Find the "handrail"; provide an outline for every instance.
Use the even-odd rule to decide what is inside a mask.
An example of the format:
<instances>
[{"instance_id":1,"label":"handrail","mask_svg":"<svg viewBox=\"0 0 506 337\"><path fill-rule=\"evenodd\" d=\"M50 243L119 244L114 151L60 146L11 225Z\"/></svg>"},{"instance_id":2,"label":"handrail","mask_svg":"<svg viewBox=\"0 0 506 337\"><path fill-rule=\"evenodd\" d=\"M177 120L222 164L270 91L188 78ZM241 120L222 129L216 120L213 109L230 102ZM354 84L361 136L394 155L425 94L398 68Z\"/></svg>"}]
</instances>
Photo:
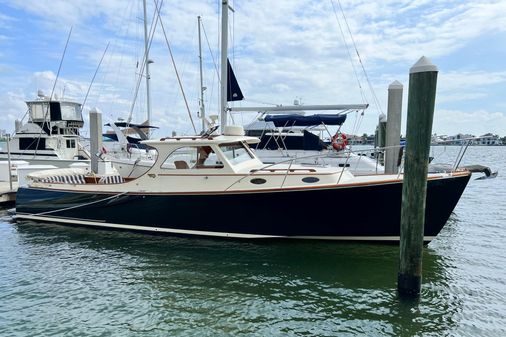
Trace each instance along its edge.
<instances>
[{"instance_id":1,"label":"handrail","mask_svg":"<svg viewBox=\"0 0 506 337\"><path fill-rule=\"evenodd\" d=\"M460 150L459 152L460 158L457 158L458 160L455 165L452 169L455 170L457 169L460 164L460 163L464 156L467 149L473 140L469 139L465 147L462 145ZM462 155L461 153L462 151Z\"/></svg>"},{"instance_id":2,"label":"handrail","mask_svg":"<svg viewBox=\"0 0 506 337\"><path fill-rule=\"evenodd\" d=\"M286 170L288 172L285 174L285 178L288 175L291 169L291 165L292 165L294 161L299 160L310 158L327 157L329 157L329 153L333 151L329 151L328 153L320 153L318 154L299 157L291 158L285 160L270 164L268 164L258 169L253 170L249 173L235 181L225 189L225 191L229 190L231 187L240 182L244 179L253 175L261 171L264 171L270 167L286 163L290 163L290 164ZM285 169L278 169L280 172L281 170L285 171ZM354 152L356 151L347 150L350 152ZM284 181L281 187L279 188L282 188ZM345 167L343 167L344 171Z\"/></svg>"}]
</instances>

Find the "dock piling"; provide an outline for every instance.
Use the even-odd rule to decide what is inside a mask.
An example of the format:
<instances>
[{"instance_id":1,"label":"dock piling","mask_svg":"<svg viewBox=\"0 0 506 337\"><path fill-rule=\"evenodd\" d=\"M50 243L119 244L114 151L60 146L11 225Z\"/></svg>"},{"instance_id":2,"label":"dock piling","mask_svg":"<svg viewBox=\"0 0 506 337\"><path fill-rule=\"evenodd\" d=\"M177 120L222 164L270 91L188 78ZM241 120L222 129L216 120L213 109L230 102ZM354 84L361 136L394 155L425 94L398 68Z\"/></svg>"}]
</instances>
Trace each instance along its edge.
<instances>
[{"instance_id":1,"label":"dock piling","mask_svg":"<svg viewBox=\"0 0 506 337\"><path fill-rule=\"evenodd\" d=\"M400 139L401 121L403 86L399 81L393 81L388 88L388 103L385 147L386 145L385 154L385 174L398 174L398 163Z\"/></svg>"},{"instance_id":2,"label":"dock piling","mask_svg":"<svg viewBox=\"0 0 506 337\"><path fill-rule=\"evenodd\" d=\"M398 276L398 290L400 295L414 297L419 295L421 290L423 243L428 165L434 110L438 69L428 58L422 57L410 70L408 101L407 130L407 138L402 196L400 239L400 260Z\"/></svg>"},{"instance_id":3,"label":"dock piling","mask_svg":"<svg viewBox=\"0 0 506 337\"><path fill-rule=\"evenodd\" d=\"M91 165L91 169L94 173L98 173L98 154L102 147L102 117L100 112L95 108L89 111L90 131L90 143Z\"/></svg>"},{"instance_id":4,"label":"dock piling","mask_svg":"<svg viewBox=\"0 0 506 337\"><path fill-rule=\"evenodd\" d=\"M9 186L9 190L12 191L13 191L13 186L11 168L11 158L10 145L10 141L11 139L10 134L7 134L6 137L6 142L8 158L8 168Z\"/></svg>"}]
</instances>

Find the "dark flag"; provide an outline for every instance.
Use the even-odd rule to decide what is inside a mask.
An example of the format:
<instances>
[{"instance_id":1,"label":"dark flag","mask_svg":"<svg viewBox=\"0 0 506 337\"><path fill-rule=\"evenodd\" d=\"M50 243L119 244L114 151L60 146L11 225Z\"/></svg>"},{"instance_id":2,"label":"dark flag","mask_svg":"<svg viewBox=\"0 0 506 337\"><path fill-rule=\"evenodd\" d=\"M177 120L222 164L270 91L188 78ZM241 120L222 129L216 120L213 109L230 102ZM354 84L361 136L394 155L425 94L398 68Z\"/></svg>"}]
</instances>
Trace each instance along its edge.
<instances>
[{"instance_id":1,"label":"dark flag","mask_svg":"<svg viewBox=\"0 0 506 337\"><path fill-rule=\"evenodd\" d=\"M238 83L230 63L228 59L227 60L227 70L228 80L227 97L227 101L235 101L242 100L245 98L244 97Z\"/></svg>"}]
</instances>

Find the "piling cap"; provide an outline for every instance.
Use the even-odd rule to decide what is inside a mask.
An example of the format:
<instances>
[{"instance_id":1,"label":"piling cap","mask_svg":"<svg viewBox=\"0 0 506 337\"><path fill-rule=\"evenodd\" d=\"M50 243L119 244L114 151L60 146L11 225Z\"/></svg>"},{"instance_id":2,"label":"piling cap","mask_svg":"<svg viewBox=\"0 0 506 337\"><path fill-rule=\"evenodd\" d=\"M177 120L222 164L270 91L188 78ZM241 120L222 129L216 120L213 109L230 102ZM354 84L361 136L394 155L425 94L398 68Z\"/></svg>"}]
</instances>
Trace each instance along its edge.
<instances>
[{"instance_id":1,"label":"piling cap","mask_svg":"<svg viewBox=\"0 0 506 337\"><path fill-rule=\"evenodd\" d=\"M389 90L394 89L403 89L403 84L396 80L390 84L388 88Z\"/></svg>"},{"instance_id":2,"label":"piling cap","mask_svg":"<svg viewBox=\"0 0 506 337\"><path fill-rule=\"evenodd\" d=\"M92 107L94 108L91 108L89 112L92 113L97 114L101 114L101 111L96 107Z\"/></svg>"},{"instance_id":3,"label":"piling cap","mask_svg":"<svg viewBox=\"0 0 506 337\"><path fill-rule=\"evenodd\" d=\"M384 113L380 113L379 118L379 122L387 122L387 118L385 114Z\"/></svg>"},{"instance_id":4,"label":"piling cap","mask_svg":"<svg viewBox=\"0 0 506 337\"><path fill-rule=\"evenodd\" d=\"M424 56L422 56L410 69L410 74L422 72L437 72L438 68L432 63L430 59Z\"/></svg>"}]
</instances>

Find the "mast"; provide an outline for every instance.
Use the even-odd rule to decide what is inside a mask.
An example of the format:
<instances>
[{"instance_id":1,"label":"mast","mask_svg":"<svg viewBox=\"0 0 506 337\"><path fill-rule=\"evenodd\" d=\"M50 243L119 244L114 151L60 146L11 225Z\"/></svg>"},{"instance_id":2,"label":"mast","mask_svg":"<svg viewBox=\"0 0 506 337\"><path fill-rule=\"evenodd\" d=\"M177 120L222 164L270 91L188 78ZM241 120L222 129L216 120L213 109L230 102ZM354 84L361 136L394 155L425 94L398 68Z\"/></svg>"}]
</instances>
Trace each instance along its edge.
<instances>
[{"instance_id":1,"label":"mast","mask_svg":"<svg viewBox=\"0 0 506 337\"><path fill-rule=\"evenodd\" d=\"M203 85L203 72L202 57L201 36L201 18L202 17L198 16L198 30L199 50L199 54L200 76L200 116L202 120L202 129L203 133L206 129L205 109L204 102L204 94L205 88Z\"/></svg>"},{"instance_id":2,"label":"mast","mask_svg":"<svg viewBox=\"0 0 506 337\"><path fill-rule=\"evenodd\" d=\"M224 129L227 124L227 87L228 83L227 70L227 64L228 42L228 0L222 0L222 11L221 44L221 85L220 100L221 130L223 134Z\"/></svg>"},{"instance_id":3,"label":"mast","mask_svg":"<svg viewBox=\"0 0 506 337\"><path fill-rule=\"evenodd\" d=\"M149 65L151 61L149 59L148 33L147 26L147 17L146 0L143 0L144 27L144 33L145 55L145 61L146 79L146 83L147 105L146 103L147 111L147 124L150 125L151 123L151 110L150 87L150 78ZM150 132L148 128L147 134L149 135Z\"/></svg>"}]
</instances>

